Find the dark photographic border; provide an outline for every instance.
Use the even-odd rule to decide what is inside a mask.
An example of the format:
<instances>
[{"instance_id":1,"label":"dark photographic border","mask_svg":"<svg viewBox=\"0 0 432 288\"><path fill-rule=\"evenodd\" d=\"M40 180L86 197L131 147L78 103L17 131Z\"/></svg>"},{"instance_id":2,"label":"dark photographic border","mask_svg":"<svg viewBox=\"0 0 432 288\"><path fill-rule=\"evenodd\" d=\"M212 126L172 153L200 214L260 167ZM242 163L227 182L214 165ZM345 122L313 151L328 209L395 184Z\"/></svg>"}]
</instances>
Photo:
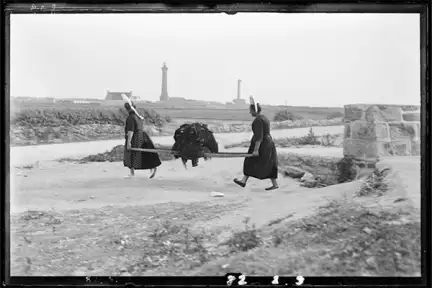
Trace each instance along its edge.
<instances>
[{"instance_id":1,"label":"dark photographic border","mask_svg":"<svg viewBox=\"0 0 432 288\"><path fill-rule=\"evenodd\" d=\"M30 1L20 1L16 0L3 2L2 17L2 37L4 45L2 51L2 82L4 89L4 96L1 101L4 110L1 114L3 139L1 143L2 149L2 161L4 165L2 183L5 191L1 195L1 205L2 232L0 261L2 265L1 278L2 285L10 286L21 285L41 286L56 285L68 286L77 285L178 285L227 286L227 277L222 276L218 277L10 277L9 202L10 198L9 183L9 167L10 163L9 154L10 84L9 80L10 66L9 60L10 50L10 14L53 13L186 13L221 13L234 14L238 12L318 13L415 13L420 14L420 19L421 103L421 143L422 159L421 164L422 178L421 217L422 237L422 260L421 277L307 277L302 286L317 285L333 286L340 285L377 285L430 286L431 256L431 220L430 152L431 147L430 114L431 99L430 56L431 23L430 16L432 4L430 0L415 1L332 1L272 1L263 3L258 1L252 1L240 3L225 1L165 1L161 2L155 1L138 2L134 1L112 1L108 0L49 2L36 0ZM254 285L272 285L273 275L263 277L248 277L247 286ZM295 277L279 277L279 285L295 286L297 281ZM234 276L238 276L238 271L232 271Z\"/></svg>"}]
</instances>

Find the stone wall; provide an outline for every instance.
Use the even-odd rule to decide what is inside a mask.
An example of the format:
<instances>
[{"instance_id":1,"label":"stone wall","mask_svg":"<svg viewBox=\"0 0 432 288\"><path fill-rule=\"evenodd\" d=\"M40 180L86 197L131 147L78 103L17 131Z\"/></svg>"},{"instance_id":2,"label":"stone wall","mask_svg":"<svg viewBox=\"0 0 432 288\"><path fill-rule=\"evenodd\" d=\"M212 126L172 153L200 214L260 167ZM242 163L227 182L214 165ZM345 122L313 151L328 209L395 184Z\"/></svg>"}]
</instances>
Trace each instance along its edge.
<instances>
[{"instance_id":1,"label":"stone wall","mask_svg":"<svg viewBox=\"0 0 432 288\"><path fill-rule=\"evenodd\" d=\"M399 156L420 155L420 106L377 105L376 104L366 105L346 105L344 123L345 127L344 134L344 156L362 160L373 160L377 161L384 156Z\"/></svg>"}]
</instances>

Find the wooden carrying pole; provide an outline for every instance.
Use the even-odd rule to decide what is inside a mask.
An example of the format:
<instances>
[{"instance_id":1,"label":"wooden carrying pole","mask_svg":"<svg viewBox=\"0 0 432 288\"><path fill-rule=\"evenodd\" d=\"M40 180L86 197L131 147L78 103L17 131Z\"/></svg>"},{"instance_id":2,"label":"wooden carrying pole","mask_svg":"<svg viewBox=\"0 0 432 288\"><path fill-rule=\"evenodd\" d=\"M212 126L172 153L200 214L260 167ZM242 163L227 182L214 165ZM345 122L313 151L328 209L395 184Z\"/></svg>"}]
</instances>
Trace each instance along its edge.
<instances>
[{"instance_id":1,"label":"wooden carrying pole","mask_svg":"<svg viewBox=\"0 0 432 288\"><path fill-rule=\"evenodd\" d=\"M233 152L221 152L219 153L204 153L205 158L206 157L213 158L228 158L243 157L241 158L248 157L252 157L253 155L252 154ZM170 150L162 149L157 149L137 148L131 148L132 151L142 152L157 153L167 153L175 155L179 155L179 152Z\"/></svg>"}]
</instances>

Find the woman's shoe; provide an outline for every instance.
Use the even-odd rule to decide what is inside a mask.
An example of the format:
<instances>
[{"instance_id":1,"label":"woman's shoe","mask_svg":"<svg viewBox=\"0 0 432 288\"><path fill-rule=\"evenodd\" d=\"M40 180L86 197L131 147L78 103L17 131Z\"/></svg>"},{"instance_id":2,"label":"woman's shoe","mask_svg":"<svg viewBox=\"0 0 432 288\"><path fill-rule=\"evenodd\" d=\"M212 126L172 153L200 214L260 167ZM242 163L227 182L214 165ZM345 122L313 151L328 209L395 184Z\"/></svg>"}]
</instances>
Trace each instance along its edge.
<instances>
[{"instance_id":1,"label":"woman's shoe","mask_svg":"<svg viewBox=\"0 0 432 288\"><path fill-rule=\"evenodd\" d=\"M233 180L237 185L238 185L244 188L246 185L247 184L242 182L236 178Z\"/></svg>"},{"instance_id":2,"label":"woman's shoe","mask_svg":"<svg viewBox=\"0 0 432 288\"><path fill-rule=\"evenodd\" d=\"M152 173L149 178L151 179L155 177L157 170L157 168L153 168L155 169L152 169Z\"/></svg>"}]
</instances>

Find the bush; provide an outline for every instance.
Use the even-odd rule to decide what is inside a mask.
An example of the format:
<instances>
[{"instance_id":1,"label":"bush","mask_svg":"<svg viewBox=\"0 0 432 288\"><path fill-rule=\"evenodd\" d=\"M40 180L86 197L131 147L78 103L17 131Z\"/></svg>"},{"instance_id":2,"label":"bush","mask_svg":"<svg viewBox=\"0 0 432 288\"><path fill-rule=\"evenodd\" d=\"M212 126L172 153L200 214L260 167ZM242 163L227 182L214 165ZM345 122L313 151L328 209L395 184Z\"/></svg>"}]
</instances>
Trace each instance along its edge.
<instances>
[{"instance_id":1,"label":"bush","mask_svg":"<svg viewBox=\"0 0 432 288\"><path fill-rule=\"evenodd\" d=\"M335 146L335 144L336 140L339 135L332 135L328 133L325 133L321 138L321 142L320 140L321 145L327 147L331 146Z\"/></svg>"},{"instance_id":2,"label":"bush","mask_svg":"<svg viewBox=\"0 0 432 288\"><path fill-rule=\"evenodd\" d=\"M277 138L273 139L274 143L275 143L276 147L295 147L305 145L319 145L327 147L335 146L339 146L339 138L341 138L341 134L330 134L328 133L321 136L316 136L311 127L307 135L299 137L295 137ZM249 147L251 141L247 140L238 143L228 144L223 147L227 149L238 147Z\"/></svg>"},{"instance_id":3,"label":"bush","mask_svg":"<svg viewBox=\"0 0 432 288\"><path fill-rule=\"evenodd\" d=\"M19 111L11 116L11 125L14 126L30 127L34 126L53 127L95 124L102 124L123 125L127 117L127 112L122 108L110 108L92 107L72 108L67 107L63 108L46 108L38 109L26 108ZM139 113L143 116L146 124L151 124L161 128L166 122L171 122L170 117L164 117L155 111L150 109L138 108Z\"/></svg>"},{"instance_id":4,"label":"bush","mask_svg":"<svg viewBox=\"0 0 432 288\"><path fill-rule=\"evenodd\" d=\"M357 192L356 190L356 196L360 197L373 195L380 196L384 195L388 190L389 189L388 184L385 180L385 176L386 176L389 170L390 169L386 169L382 171L375 170L370 176L368 176L364 181L363 179L363 184Z\"/></svg>"},{"instance_id":5,"label":"bush","mask_svg":"<svg viewBox=\"0 0 432 288\"><path fill-rule=\"evenodd\" d=\"M331 119L342 118L344 117L344 113L342 112L341 112L337 111L339 112L334 112L330 114L326 117L326 119L331 120Z\"/></svg>"},{"instance_id":6,"label":"bush","mask_svg":"<svg viewBox=\"0 0 432 288\"><path fill-rule=\"evenodd\" d=\"M314 133L311 127L309 130L309 133L305 136L300 138L299 141L299 145L316 145L321 144L317 137Z\"/></svg>"},{"instance_id":7,"label":"bush","mask_svg":"<svg viewBox=\"0 0 432 288\"><path fill-rule=\"evenodd\" d=\"M245 230L234 233L233 236L224 244L227 244L232 252L245 251L255 248L261 245L262 241L255 226L256 225L249 226L248 223L250 220L250 218L245 218L244 222L245 226Z\"/></svg>"},{"instance_id":8,"label":"bush","mask_svg":"<svg viewBox=\"0 0 432 288\"><path fill-rule=\"evenodd\" d=\"M291 112L290 112L287 110L281 110L283 111L278 111L275 115L273 120L276 121L280 122L281 121L292 120L290 121L301 120L303 119L303 117L296 115Z\"/></svg>"}]
</instances>

